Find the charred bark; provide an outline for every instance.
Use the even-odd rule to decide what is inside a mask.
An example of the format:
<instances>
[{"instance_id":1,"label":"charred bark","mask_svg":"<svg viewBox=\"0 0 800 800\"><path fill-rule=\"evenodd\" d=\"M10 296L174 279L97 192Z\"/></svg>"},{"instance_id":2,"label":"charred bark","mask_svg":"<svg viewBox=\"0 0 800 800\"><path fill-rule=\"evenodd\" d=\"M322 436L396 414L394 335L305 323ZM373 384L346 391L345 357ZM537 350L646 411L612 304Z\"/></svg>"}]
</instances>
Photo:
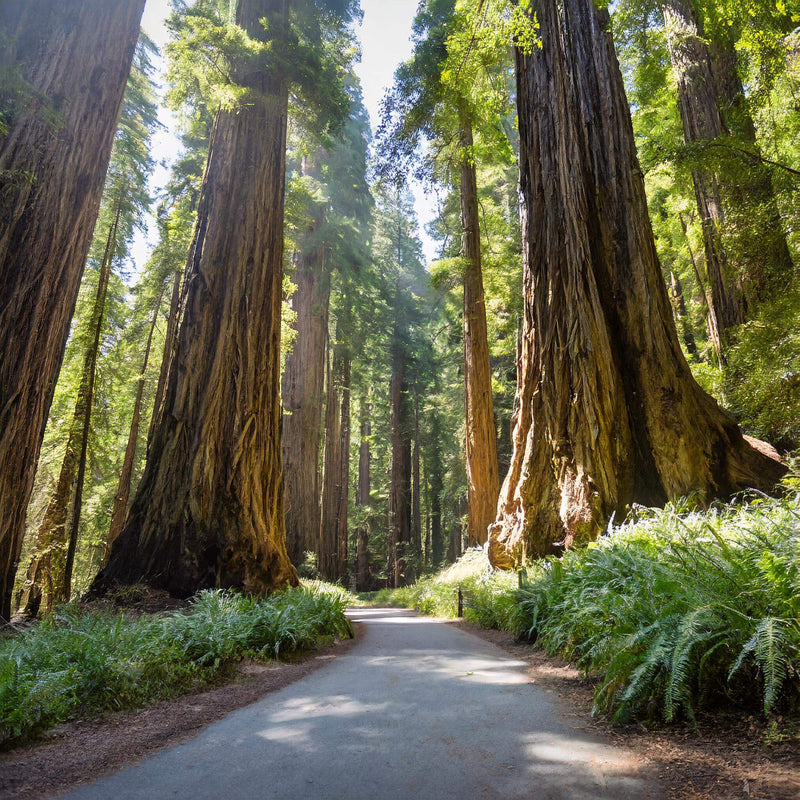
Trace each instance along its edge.
<instances>
[{"instance_id":1,"label":"charred bark","mask_svg":"<svg viewBox=\"0 0 800 800\"><path fill-rule=\"evenodd\" d=\"M31 102L11 119L8 132L0 138L0 299L0 405L0 617L7 619L24 530L25 520L46 421L97 216L119 111L137 40L144 0L66 0L58 5L41 0L13 1L0 5L0 25L8 34L8 45L0 58L5 66L15 68L36 93Z\"/></svg>"},{"instance_id":2,"label":"charred bark","mask_svg":"<svg viewBox=\"0 0 800 800\"><path fill-rule=\"evenodd\" d=\"M661 505L668 499L692 495L702 504L750 486L770 490L785 471L779 461L752 448L735 424L695 382L680 349L648 217L643 180L636 157L630 114L605 12L588 0L563 0L563 22L557 0L540 0L537 9L542 45L528 54L517 50L525 304L521 375L514 438L514 457L501 494L498 520L490 531L489 556L494 565L508 568L523 558L551 553L554 544L590 539L604 529L612 515L621 520L630 504Z\"/></svg>"},{"instance_id":3,"label":"charred bark","mask_svg":"<svg viewBox=\"0 0 800 800\"><path fill-rule=\"evenodd\" d=\"M153 436L147 464L124 527L93 587L97 593L115 584L145 583L183 597L208 587L239 588L259 595L298 580L286 552L280 438L280 349L285 161L288 88L286 75L277 67L265 66L258 54L233 66L234 79L250 93L236 110L221 111L216 118L198 213L197 236L187 264L185 305L161 416ZM288 0L240 0L235 21L256 39L284 37L288 26Z\"/></svg>"},{"instance_id":4,"label":"charred bark","mask_svg":"<svg viewBox=\"0 0 800 800\"><path fill-rule=\"evenodd\" d=\"M464 153L461 169L460 197L461 201L462 251L464 262L464 307L463 311L466 430L466 459L469 505L469 545L485 544L488 534L488 526L495 518L499 486L496 433L493 411L492 378L489 355L485 302L482 274L479 209L476 170L472 156L473 136L471 123L465 116L461 121L461 143Z\"/></svg>"}]
</instances>

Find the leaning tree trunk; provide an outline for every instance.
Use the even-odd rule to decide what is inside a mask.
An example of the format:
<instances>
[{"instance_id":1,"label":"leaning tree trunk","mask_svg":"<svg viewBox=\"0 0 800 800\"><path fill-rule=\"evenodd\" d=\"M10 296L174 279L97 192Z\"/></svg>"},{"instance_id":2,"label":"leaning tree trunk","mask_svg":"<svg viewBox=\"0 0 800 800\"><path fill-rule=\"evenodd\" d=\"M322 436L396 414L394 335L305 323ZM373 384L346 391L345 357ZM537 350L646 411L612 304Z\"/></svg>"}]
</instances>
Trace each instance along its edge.
<instances>
[{"instance_id":1,"label":"leaning tree trunk","mask_svg":"<svg viewBox=\"0 0 800 800\"><path fill-rule=\"evenodd\" d=\"M324 395L325 359L328 336L330 289L330 276L319 231L324 223L324 207L318 206L313 212L307 236L307 244L301 248L294 279L297 288L292 298L292 306L297 318L293 325L297 333L292 352L287 356L282 387L284 412L282 449L286 489L285 513L287 544L290 557L294 564L300 564L306 551L315 552L320 528L320 487L319 458L322 435L322 419Z\"/></svg>"},{"instance_id":2,"label":"leaning tree trunk","mask_svg":"<svg viewBox=\"0 0 800 800\"><path fill-rule=\"evenodd\" d=\"M122 531L128 506L132 483L133 471L138 443L141 414L147 371L153 338L161 308L165 287L163 287L156 302L146 344L140 375L137 382L136 392L128 439L125 452L117 490L115 496L109 532L104 553L103 564L108 561L112 545Z\"/></svg>"},{"instance_id":3,"label":"leaning tree trunk","mask_svg":"<svg viewBox=\"0 0 800 800\"><path fill-rule=\"evenodd\" d=\"M71 584L72 564L69 555L71 550L73 557L82 497L81 487L84 474L94 394L94 384L112 262L116 247L121 208L120 196L108 235L98 276L98 283L88 328L92 337L85 355L74 413L54 494L47 507L38 531L33 556L29 565L20 605L21 610L26 616L35 617L40 611L49 615L57 604L69 601Z\"/></svg>"},{"instance_id":4,"label":"leaning tree trunk","mask_svg":"<svg viewBox=\"0 0 800 800\"><path fill-rule=\"evenodd\" d=\"M61 0L7 0L0 5L0 26L8 35L0 66L18 69L34 94L24 109L13 115L6 136L0 135L0 393L0 618L8 618L28 506L48 413L97 216L119 111L133 56L145 0Z\"/></svg>"},{"instance_id":5,"label":"leaning tree trunk","mask_svg":"<svg viewBox=\"0 0 800 800\"><path fill-rule=\"evenodd\" d=\"M397 588L412 578L405 569L405 560L411 540L411 431L407 373L407 357L396 327L394 338L392 358L391 399L391 443L392 447L391 480L389 503L390 525L389 558L389 573L391 585Z\"/></svg>"},{"instance_id":6,"label":"leaning tree trunk","mask_svg":"<svg viewBox=\"0 0 800 800\"><path fill-rule=\"evenodd\" d=\"M662 0L662 8L673 70L677 79L678 104L686 143L691 144L710 142L724 135L726 130L718 105L718 95L708 45L703 36L697 16L691 0ZM720 229L725 219L719 175L697 166L692 171L697 206L703 233L708 280L711 291L711 304L722 347L726 343L728 330L744 320L744 312L741 293L733 280Z\"/></svg>"},{"instance_id":7,"label":"leaning tree trunk","mask_svg":"<svg viewBox=\"0 0 800 800\"><path fill-rule=\"evenodd\" d=\"M542 46L528 54L517 50L525 304L521 373L514 439L514 457L499 500L499 519L490 531L489 556L493 565L506 567L552 551L554 544L590 539L602 531L614 515L621 519L630 504L659 505L672 498L694 495L700 503L727 496L746 487L771 488L785 471L780 462L752 448L734 423L694 381L679 346L647 212L644 184L636 157L631 120L606 14L590 0L563 0L563 23L557 0L540 0L537 10Z\"/></svg>"},{"instance_id":8,"label":"leaning tree trunk","mask_svg":"<svg viewBox=\"0 0 800 800\"><path fill-rule=\"evenodd\" d=\"M466 464L468 484L469 520L469 545L485 544L489 525L495 518L499 486L496 433L493 413L492 376L490 364L481 257L480 226L476 170L472 154L473 134L470 121L465 116L461 122L461 145L463 150L460 187L462 234L462 253L464 260L464 303L463 316L464 350Z\"/></svg>"},{"instance_id":9,"label":"leaning tree trunk","mask_svg":"<svg viewBox=\"0 0 800 800\"><path fill-rule=\"evenodd\" d=\"M282 467L280 445L280 348L285 160L288 82L279 66L265 66L258 55L234 65L233 78L249 92L238 108L217 114L198 214L198 234L187 264L185 306L161 417L153 436L147 464L123 529L93 587L98 593L113 585L142 582L184 597L206 587L234 587L261 594L298 580L285 549ZM240 0L235 21L257 40L287 35L288 0Z\"/></svg>"}]
</instances>

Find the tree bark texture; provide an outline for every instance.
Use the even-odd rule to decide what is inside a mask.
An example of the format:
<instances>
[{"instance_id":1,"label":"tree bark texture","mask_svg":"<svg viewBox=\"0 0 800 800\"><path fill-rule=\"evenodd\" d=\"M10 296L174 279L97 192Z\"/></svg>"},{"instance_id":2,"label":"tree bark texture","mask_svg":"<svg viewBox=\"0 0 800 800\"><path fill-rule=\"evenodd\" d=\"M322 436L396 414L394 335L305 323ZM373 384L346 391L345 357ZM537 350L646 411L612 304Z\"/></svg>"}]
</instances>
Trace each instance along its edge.
<instances>
[{"instance_id":1,"label":"tree bark texture","mask_svg":"<svg viewBox=\"0 0 800 800\"><path fill-rule=\"evenodd\" d=\"M147 441L147 448L148 454L153 434L161 418L165 390L169 373L169 367L174 353L180 321L182 270L176 270L173 276L173 283L164 341L164 346L158 380L156 388Z\"/></svg>"},{"instance_id":2,"label":"tree bark texture","mask_svg":"<svg viewBox=\"0 0 800 800\"><path fill-rule=\"evenodd\" d=\"M469 519L469 545L483 545L487 539L489 526L495 519L499 489L499 473L496 436L493 411L492 380L489 352L481 257L480 224L476 170L472 156L473 136L471 123L464 117L461 122L461 143L464 153L461 169L460 191L462 232L462 254L464 261L464 307L463 312L466 433L466 462L468 485Z\"/></svg>"},{"instance_id":3,"label":"tree bark texture","mask_svg":"<svg viewBox=\"0 0 800 800\"><path fill-rule=\"evenodd\" d=\"M113 542L117 539L123 528L128 507L132 485L133 471L136 455L141 417L141 411L153 337L160 314L165 287L164 286L155 306L146 344L141 371L137 383L134 404L129 433L117 490L115 496L108 536L104 553L103 564L108 561Z\"/></svg>"},{"instance_id":4,"label":"tree bark texture","mask_svg":"<svg viewBox=\"0 0 800 800\"><path fill-rule=\"evenodd\" d=\"M678 104L686 143L710 142L724 135L726 130L718 105L718 95L709 50L691 0L662 0L662 8L673 70L677 79ZM724 210L719 175L696 167L692 172L697 206L703 233L707 273L711 294L711 307L723 347L730 328L741 323L745 317L741 293L737 287L723 243L721 229L724 222Z\"/></svg>"},{"instance_id":5,"label":"tree bark texture","mask_svg":"<svg viewBox=\"0 0 800 800\"><path fill-rule=\"evenodd\" d=\"M405 558L411 543L411 456L412 426L407 373L408 359L396 328L392 350L391 410L392 461L391 468L391 481L389 502L390 522L389 573L391 585L396 588L412 579L406 568Z\"/></svg>"},{"instance_id":6,"label":"tree bark texture","mask_svg":"<svg viewBox=\"0 0 800 800\"><path fill-rule=\"evenodd\" d=\"M74 558L74 542L76 538L82 492L79 491L84 475L93 401L97 359L105 314L106 300L121 211L121 198L119 198L114 218L110 227L98 276L98 284L89 323L89 330L92 337L85 355L74 413L56 486L39 528L33 556L29 565L20 605L25 616L36 617L40 611L45 614L51 613L57 604L69 601L72 567L69 557L70 550Z\"/></svg>"},{"instance_id":7,"label":"tree bark texture","mask_svg":"<svg viewBox=\"0 0 800 800\"><path fill-rule=\"evenodd\" d=\"M0 141L0 352L4 355L0 361L0 617L7 618L39 452L82 275L97 216L119 112L137 40L144 0L61 0L9 0L0 6L0 24L9 35L8 46L0 58L5 66L16 66L39 96L11 121L9 131Z\"/></svg>"},{"instance_id":8,"label":"tree bark texture","mask_svg":"<svg viewBox=\"0 0 800 800\"><path fill-rule=\"evenodd\" d=\"M748 161L738 178L725 186L732 207L745 217L737 227L737 255L743 260L744 286L745 296L749 305L757 305L778 296L790 288L795 272L769 168L757 159L760 155L755 126L749 110L744 88L737 67L737 53L730 42L712 41L710 48L711 63L717 92L717 100L723 122L727 131L757 157Z\"/></svg>"},{"instance_id":9,"label":"tree bark texture","mask_svg":"<svg viewBox=\"0 0 800 800\"><path fill-rule=\"evenodd\" d=\"M421 444L419 410L419 401L417 389L415 386L413 403L414 425L412 459L412 501L411 518L412 544L415 550L420 556L424 555L422 535L421 490L421 457L420 448Z\"/></svg>"},{"instance_id":10,"label":"tree bark texture","mask_svg":"<svg viewBox=\"0 0 800 800\"><path fill-rule=\"evenodd\" d=\"M334 582L347 574L348 548L349 451L350 447L350 395L351 357L346 346L338 340L334 347L331 371L329 375L326 414L326 433L319 554L318 563L323 576Z\"/></svg>"},{"instance_id":11,"label":"tree bark texture","mask_svg":"<svg viewBox=\"0 0 800 800\"><path fill-rule=\"evenodd\" d=\"M553 551L553 544L591 539L604 529L614 514L620 520L630 504L659 505L668 499L692 495L704 503L751 486L769 490L785 471L779 461L751 447L733 422L695 382L680 349L647 212L644 184L636 156L629 110L605 12L588 0L540 0L536 7L543 47L516 53L521 144L521 181L525 308L521 372L514 436L514 457L500 497L498 520L490 531L489 558L501 568Z\"/></svg>"},{"instance_id":12,"label":"tree bark texture","mask_svg":"<svg viewBox=\"0 0 800 800\"><path fill-rule=\"evenodd\" d=\"M287 356L282 387L284 413L282 450L286 485L286 531L288 552L294 564L300 564L306 551L316 552L320 527L320 503L321 483L319 471L319 460L322 435L326 351L329 334L330 274L326 263L324 246L319 237L319 230L324 223L324 207L318 206L313 212L306 240L298 258L294 281L297 288L291 300L296 316L294 326L297 332L292 352Z\"/></svg>"},{"instance_id":13,"label":"tree bark texture","mask_svg":"<svg viewBox=\"0 0 800 800\"><path fill-rule=\"evenodd\" d=\"M197 233L187 266L184 308L175 354L171 364L162 416L155 430L146 467L124 527L93 587L99 593L110 585L143 582L181 597L209 587L239 588L260 595L298 580L286 552L280 430L280 349L285 161L288 90L286 76L277 68L268 68L254 55L254 61L234 64L234 79L249 90L249 95L236 110L218 112L199 206ZM287 0L240 0L235 19L253 38L285 36L288 17ZM267 17L268 33L260 22Z\"/></svg>"},{"instance_id":14,"label":"tree bark texture","mask_svg":"<svg viewBox=\"0 0 800 800\"><path fill-rule=\"evenodd\" d=\"M371 431L371 408L366 397L362 395L359 405L360 427L360 440L357 503L362 508L371 506L371 479L370 475L371 459L371 447L370 443ZM369 529L366 521L362 521L357 532L356 556L357 588L362 591L368 591L371 583L369 559Z\"/></svg>"}]
</instances>

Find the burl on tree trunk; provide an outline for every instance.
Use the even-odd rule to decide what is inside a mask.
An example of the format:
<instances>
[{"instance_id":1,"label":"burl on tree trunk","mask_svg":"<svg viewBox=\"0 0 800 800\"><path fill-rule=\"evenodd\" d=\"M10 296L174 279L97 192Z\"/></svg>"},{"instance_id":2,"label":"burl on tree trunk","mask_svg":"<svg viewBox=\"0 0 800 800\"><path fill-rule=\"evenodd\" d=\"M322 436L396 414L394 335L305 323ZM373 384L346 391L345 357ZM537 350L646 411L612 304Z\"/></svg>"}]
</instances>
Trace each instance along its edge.
<instances>
[{"instance_id":1,"label":"burl on tree trunk","mask_svg":"<svg viewBox=\"0 0 800 800\"><path fill-rule=\"evenodd\" d=\"M43 0L5 0L0 5L0 26L7 36L0 58L0 67L17 68L33 92L23 108L14 111L6 135L0 134L0 421L0 617L8 618L30 497L46 421L97 216L119 111L133 56L145 0L64 0L57 4Z\"/></svg>"},{"instance_id":2,"label":"burl on tree trunk","mask_svg":"<svg viewBox=\"0 0 800 800\"><path fill-rule=\"evenodd\" d=\"M217 115L198 213L198 232L187 266L185 306L161 417L154 433L144 473L123 530L113 547L107 564L94 583L97 592L110 585L143 582L182 597L208 587L236 587L252 593L264 593L298 580L285 549L279 389L285 156L288 92L286 78L280 71L257 61L235 65L234 78L250 90L246 103ZM283 35L287 26L287 0L241 0L236 22L256 38ZM259 20L269 19L269 35Z\"/></svg>"},{"instance_id":3,"label":"burl on tree trunk","mask_svg":"<svg viewBox=\"0 0 800 800\"><path fill-rule=\"evenodd\" d=\"M516 53L520 134L525 313L512 464L500 495L498 520L490 529L489 554L492 564L504 568L553 551L553 543L586 540L598 535L615 513L621 520L630 504L659 505L670 499L694 494L700 503L727 496L747 487L770 489L785 472L781 462L749 445L731 418L697 385L680 350L648 217L643 179L636 156L629 110L605 12L588 0L563 0L542 0L536 5L542 47Z\"/></svg>"}]
</instances>

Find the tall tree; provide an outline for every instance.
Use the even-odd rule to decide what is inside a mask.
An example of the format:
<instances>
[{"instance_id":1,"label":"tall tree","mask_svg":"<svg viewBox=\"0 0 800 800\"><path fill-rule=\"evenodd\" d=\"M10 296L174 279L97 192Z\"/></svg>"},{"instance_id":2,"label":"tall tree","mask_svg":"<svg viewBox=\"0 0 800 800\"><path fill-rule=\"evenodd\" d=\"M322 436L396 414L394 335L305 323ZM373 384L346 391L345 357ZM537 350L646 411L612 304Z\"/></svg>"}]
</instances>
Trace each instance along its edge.
<instances>
[{"instance_id":1,"label":"tall tree","mask_svg":"<svg viewBox=\"0 0 800 800\"><path fill-rule=\"evenodd\" d=\"M454 0L429 0L420 4L414 24L415 51L411 59L399 67L395 75L395 86L384 102L383 137L388 146L385 171L390 173L416 154L422 136L429 138L436 156L428 156L429 168L440 180L458 186L461 211L461 242L459 270L463 283L463 315L466 462L469 503L469 538L472 545L486 542L488 525L494 519L499 488L499 473L483 277L481 232L476 164L480 150L476 146L476 129L487 148L503 152L509 149L497 117L508 100L498 64L497 46L501 47L506 24L494 25L503 19L498 3L458 3Z\"/></svg>"},{"instance_id":2,"label":"tall tree","mask_svg":"<svg viewBox=\"0 0 800 800\"><path fill-rule=\"evenodd\" d=\"M328 334L331 281L330 249L325 242L326 202L310 197L307 228L299 243L293 280L296 288L291 300L295 318L293 325L296 332L293 348L287 357L282 385L284 415L282 452L286 483L286 526L287 546L292 563L300 565L306 551L315 551L320 528L320 486L319 455L322 438L322 420L324 397L325 359ZM315 156L307 157L303 166L304 176L320 182L324 155L320 150Z\"/></svg>"},{"instance_id":3,"label":"tall tree","mask_svg":"<svg viewBox=\"0 0 800 800\"><path fill-rule=\"evenodd\" d=\"M636 158L630 114L605 12L588 0L540 0L536 8L542 47L517 48L517 63L526 302L513 460L501 494L498 520L490 532L489 557L494 565L505 566L551 551L555 542L569 543L595 536L614 514L623 515L629 503L661 504L668 499L693 494L703 503L748 487L771 488L785 471L777 459L750 446L734 423L694 381L679 346L649 222L643 182Z\"/></svg>"},{"instance_id":4,"label":"tall tree","mask_svg":"<svg viewBox=\"0 0 800 800\"><path fill-rule=\"evenodd\" d=\"M94 588L142 581L184 596L208 586L239 587L259 594L298 580L286 553L283 514L279 387L286 129L289 80L282 63L270 60L268 53L285 45L289 24L288 0L240 0L234 20L249 40L226 58L241 100L235 108L221 108L216 117L198 215L198 227L187 265L185 308L169 375L162 414L154 432L145 470L125 525Z\"/></svg>"},{"instance_id":5,"label":"tall tree","mask_svg":"<svg viewBox=\"0 0 800 800\"><path fill-rule=\"evenodd\" d=\"M0 197L0 390L0 617L8 618L27 509L48 412L97 215L117 119L136 44L144 0L66 0L57 4L47 0L12 0L0 6L0 27L8 36L0 60L3 68L14 71L31 91L22 107L5 107L10 100L3 94L3 124L0 128L0 177L5 187Z\"/></svg>"}]
</instances>

